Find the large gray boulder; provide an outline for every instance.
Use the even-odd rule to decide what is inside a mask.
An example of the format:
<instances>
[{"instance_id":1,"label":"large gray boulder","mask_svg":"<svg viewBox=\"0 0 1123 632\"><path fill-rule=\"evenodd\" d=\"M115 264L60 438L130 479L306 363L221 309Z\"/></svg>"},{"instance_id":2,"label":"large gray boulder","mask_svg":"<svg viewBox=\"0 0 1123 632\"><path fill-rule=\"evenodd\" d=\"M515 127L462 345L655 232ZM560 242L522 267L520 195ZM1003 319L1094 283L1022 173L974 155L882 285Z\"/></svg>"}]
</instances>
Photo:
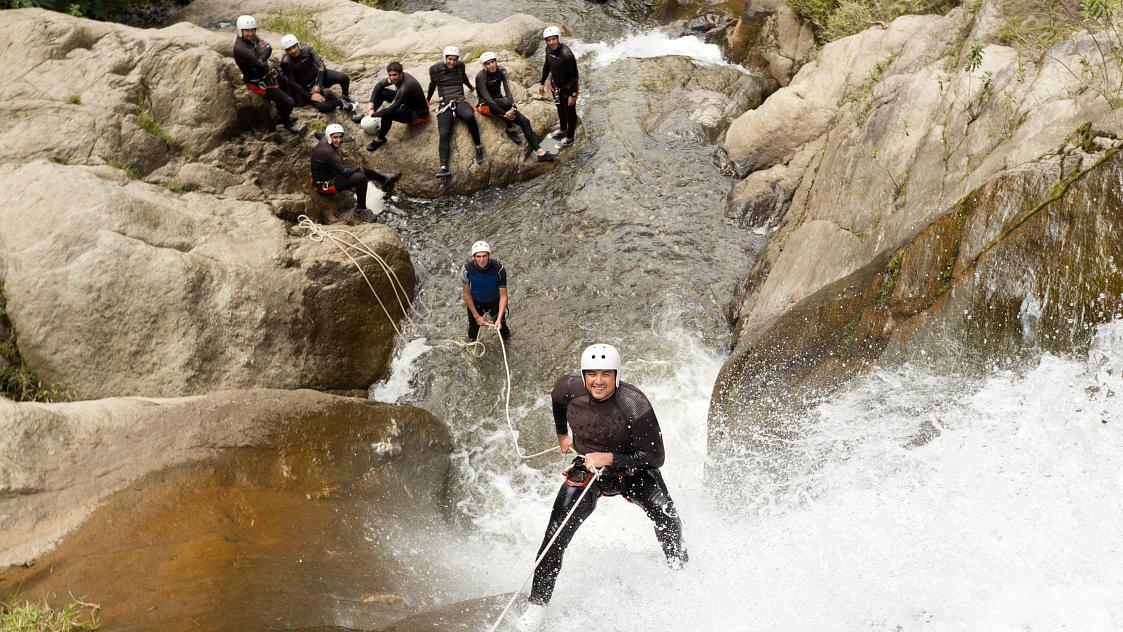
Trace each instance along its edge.
<instances>
[{"instance_id":1,"label":"large gray boulder","mask_svg":"<svg viewBox=\"0 0 1123 632\"><path fill-rule=\"evenodd\" d=\"M46 381L67 383L82 398L128 395L170 396L252 386L333 389L364 388L380 376L388 365L397 321L404 315L388 274L370 257L360 260L377 293L376 297L346 255L329 241L314 242L275 217L264 203L233 201L199 193L182 193L126 178L118 169L66 166L39 161L20 166L0 164L0 277L4 282L8 311L24 358ZM407 252L393 231L384 225L364 225L349 229L385 260L409 297L415 281Z\"/></svg>"},{"instance_id":2,"label":"large gray boulder","mask_svg":"<svg viewBox=\"0 0 1123 632\"><path fill-rule=\"evenodd\" d=\"M407 615L437 592L421 560L408 561L397 547L426 549L442 537L451 439L445 426L423 410L307 391L251 390L172 399L122 398L62 404L16 404L0 401L0 589L6 594L18 589L28 599L66 599L69 593L102 605L99 616L104 629L185 629L205 620L208 630L266 629L283 620L291 628L359 621L376 627Z\"/></svg>"}]
</instances>

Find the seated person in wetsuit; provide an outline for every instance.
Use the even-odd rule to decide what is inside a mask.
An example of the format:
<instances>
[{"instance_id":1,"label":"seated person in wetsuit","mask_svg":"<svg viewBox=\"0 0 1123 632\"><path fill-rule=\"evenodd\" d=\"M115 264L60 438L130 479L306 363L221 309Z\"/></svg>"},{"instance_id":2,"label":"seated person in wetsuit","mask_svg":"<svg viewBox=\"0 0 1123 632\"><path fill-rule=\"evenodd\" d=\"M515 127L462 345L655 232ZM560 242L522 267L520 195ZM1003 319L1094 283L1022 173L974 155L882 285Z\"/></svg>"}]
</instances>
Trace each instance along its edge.
<instances>
[{"instance_id":1,"label":"seated person in wetsuit","mask_svg":"<svg viewBox=\"0 0 1123 632\"><path fill-rule=\"evenodd\" d=\"M449 165L450 143L454 116L464 121L467 125L475 146L475 164L482 164L484 155L477 123L472 106L466 100L463 86L474 89L468 79L465 65L460 59L460 50L456 47L450 46L443 49L444 60L433 65L429 68L430 80L426 99L431 100L435 91L439 93L440 101L437 117L440 137L439 142L440 167L436 177L450 177Z\"/></svg>"},{"instance_id":2,"label":"seated person in wetsuit","mask_svg":"<svg viewBox=\"0 0 1123 632\"><path fill-rule=\"evenodd\" d=\"M375 181L382 184L384 190L389 191L400 177L400 171L385 175L361 166L344 166L340 150L344 135L344 128L338 124L330 124L326 129L322 137L318 131L315 135L322 138L311 154L311 179L316 192L323 195L332 195L340 191L355 189L356 198L355 215L364 221L375 222L377 217L366 207L366 198L368 181Z\"/></svg>"},{"instance_id":3,"label":"seated person in wetsuit","mask_svg":"<svg viewBox=\"0 0 1123 632\"><path fill-rule=\"evenodd\" d=\"M365 147L369 151L374 151L385 144L388 133L395 121L411 125L417 125L430 121L429 106L419 83L414 77L404 71L401 62L392 62L386 66L388 77L377 82L371 92L370 99L364 112L353 117L354 122L359 122L365 115L380 118L380 128L374 140ZM387 103L386 107L381 107L383 103Z\"/></svg>"},{"instance_id":4,"label":"seated person in wetsuit","mask_svg":"<svg viewBox=\"0 0 1123 632\"><path fill-rule=\"evenodd\" d=\"M338 109L353 113L355 106L349 95L349 77L343 73L327 69L324 62L311 46L301 44L294 34L286 34L281 41L285 54L281 62L282 73L288 82L289 90L297 107L310 104L322 114ZM325 89L339 84L342 92L342 99L330 98L325 94Z\"/></svg>"},{"instance_id":5,"label":"seated person in wetsuit","mask_svg":"<svg viewBox=\"0 0 1123 632\"><path fill-rule=\"evenodd\" d=\"M496 53L488 51L482 54L480 58L484 68L477 73L475 80L479 105L477 109L484 115L502 118L506 125L505 132L517 143L518 139L515 124L520 127L528 143L528 150L534 150L539 162L552 161L554 157L542 148L530 122L515 106L506 70L498 65Z\"/></svg>"},{"instance_id":6,"label":"seated person in wetsuit","mask_svg":"<svg viewBox=\"0 0 1123 632\"><path fill-rule=\"evenodd\" d=\"M294 105L292 98L287 94L288 86L287 80L269 67L268 60L272 53L270 44L256 36L257 25L255 18L249 15L243 15L237 18L238 35L233 48L234 59L242 74L245 86L251 91L274 103L280 122L286 130L292 133L300 133L291 115Z\"/></svg>"}]
</instances>

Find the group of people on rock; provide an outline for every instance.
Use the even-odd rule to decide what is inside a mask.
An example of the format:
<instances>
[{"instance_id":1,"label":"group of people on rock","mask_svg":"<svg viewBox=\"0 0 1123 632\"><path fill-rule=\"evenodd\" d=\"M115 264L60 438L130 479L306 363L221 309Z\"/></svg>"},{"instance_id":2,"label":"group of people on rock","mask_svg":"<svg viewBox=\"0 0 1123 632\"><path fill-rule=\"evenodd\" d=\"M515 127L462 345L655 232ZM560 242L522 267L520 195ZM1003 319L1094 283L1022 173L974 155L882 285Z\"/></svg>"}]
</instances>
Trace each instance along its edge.
<instances>
[{"instance_id":1,"label":"group of people on rock","mask_svg":"<svg viewBox=\"0 0 1123 632\"><path fill-rule=\"evenodd\" d=\"M599 497L620 495L642 508L655 525L655 533L670 567L680 568L687 560L681 522L660 471L665 459L661 429L651 404L640 389L619 379L623 362L615 346L594 343L582 352L578 371L560 376L551 393L554 423L560 452L578 455L564 472L565 478L557 494L541 546L528 603L517 624L524 630L541 630L566 548L580 525L594 511ZM290 34L281 39L285 54L278 71L269 67L271 47L256 35L256 21L249 15L237 19L238 36L233 53L248 89L275 103L280 123L291 133L300 133L291 112L296 105L311 105L323 114L341 108L375 138L365 147L370 153L387 143L393 124L418 125L430 122L432 98L437 95L436 114L439 133L439 177L449 177L450 145L454 119L464 121L473 141L477 165L485 159L475 112L503 120L506 135L518 143L519 130L539 162L553 160L514 100L507 74L494 52L482 53L474 87L457 47L445 47L442 60L430 66L428 91L396 61L386 65L387 76L375 84L362 111L349 95L350 80L345 74L327 69L319 54ZM484 326L492 327L509 342L507 270L492 254L488 242L476 241L460 273L470 341L475 341ZM344 165L340 151L346 129L334 122L326 127L311 155L311 180L317 193L328 194L354 189L356 196L356 216L374 222L374 216L366 207L366 189L371 180L389 191L401 173L382 174L364 167ZM542 33L547 46L538 93L545 95L548 80L560 121L552 135L562 149L573 145L577 122L576 105L580 94L578 69L573 51L560 42L561 29L552 25ZM476 91L477 105L473 109L463 88ZM338 99L327 94L326 89L339 85L342 94Z\"/></svg>"},{"instance_id":2,"label":"group of people on rock","mask_svg":"<svg viewBox=\"0 0 1123 632\"><path fill-rule=\"evenodd\" d=\"M234 45L234 57L248 89L274 103L280 124L294 135L302 132L292 114L294 107L310 105L323 114L339 109L352 115L352 119L375 137L365 148L372 153L385 144L395 122L409 126L429 123L434 94L439 138L439 165L436 178L450 177L450 148L454 119L463 120L473 141L475 164L482 164L485 156L475 112L502 120L507 137L520 144L519 131L527 143L526 156L533 154L538 162L554 161L555 155L544 149L530 121L516 106L506 70L499 65L497 54L488 50L479 57L482 67L476 74L474 86L457 46L444 48L441 61L430 66L428 90L423 93L420 83L397 60L386 65L387 76L376 83L363 110L349 94L350 80L346 74L329 69L311 45L302 44L295 35L287 34L280 40L284 51L279 70L269 65L272 49L268 42L258 37L255 17L243 14L236 21L238 36ZM346 190L356 191L355 215L368 222L376 219L366 206L367 185L373 180L388 191L400 177L400 172L384 174L359 166L344 166L340 150L345 130L341 124L330 124L323 133L315 132L320 141L311 156L311 180L315 192L327 196ZM545 96L547 82L557 108L559 123L550 136L556 139L559 150L573 145L577 122L576 105L579 95L579 73L573 51L560 41L561 29L552 25L543 32L546 50L538 92ZM476 91L477 103L473 108L464 89ZM342 94L337 99L326 91L336 85Z\"/></svg>"}]
</instances>

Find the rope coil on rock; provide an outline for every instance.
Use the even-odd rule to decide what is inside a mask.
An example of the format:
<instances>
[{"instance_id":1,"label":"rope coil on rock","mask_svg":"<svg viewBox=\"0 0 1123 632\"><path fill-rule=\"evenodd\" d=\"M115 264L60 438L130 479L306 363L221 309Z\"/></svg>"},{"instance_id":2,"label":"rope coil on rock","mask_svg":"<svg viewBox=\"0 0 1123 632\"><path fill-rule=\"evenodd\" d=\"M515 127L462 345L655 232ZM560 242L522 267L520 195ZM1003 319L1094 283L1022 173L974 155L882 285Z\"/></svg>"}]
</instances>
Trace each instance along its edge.
<instances>
[{"instance_id":1,"label":"rope coil on rock","mask_svg":"<svg viewBox=\"0 0 1123 632\"><path fill-rule=\"evenodd\" d=\"M387 318L399 336L403 335L403 331L398 326L358 260L352 255L352 251L368 256L376 261L388 278L395 298L401 310L402 316L411 326L415 323L408 313L413 304L408 293L390 265L360 238L350 231L343 229L329 229L314 222L307 215L299 215L298 226L307 231L307 235L312 241L321 242L328 240L340 250L355 266L372 292ZM338 235L345 235L349 240L343 238Z\"/></svg>"}]
</instances>

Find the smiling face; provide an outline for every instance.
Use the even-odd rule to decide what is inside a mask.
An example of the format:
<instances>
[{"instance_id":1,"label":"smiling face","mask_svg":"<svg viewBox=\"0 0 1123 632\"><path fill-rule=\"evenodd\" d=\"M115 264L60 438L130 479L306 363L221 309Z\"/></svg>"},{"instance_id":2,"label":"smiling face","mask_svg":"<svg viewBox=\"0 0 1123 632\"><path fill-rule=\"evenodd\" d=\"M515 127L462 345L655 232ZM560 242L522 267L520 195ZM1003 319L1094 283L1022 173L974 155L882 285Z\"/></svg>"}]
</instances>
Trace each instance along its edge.
<instances>
[{"instance_id":1,"label":"smiling face","mask_svg":"<svg viewBox=\"0 0 1123 632\"><path fill-rule=\"evenodd\" d=\"M558 36L551 36L544 39L547 45L550 50L554 50L559 46L560 41Z\"/></svg>"},{"instance_id":2,"label":"smiling face","mask_svg":"<svg viewBox=\"0 0 1123 632\"><path fill-rule=\"evenodd\" d=\"M452 69L456 64L459 58L453 55L445 56L445 64L447 68Z\"/></svg>"},{"instance_id":3,"label":"smiling face","mask_svg":"<svg viewBox=\"0 0 1123 632\"><path fill-rule=\"evenodd\" d=\"M603 400L607 399L613 395L616 389L616 371L609 369L594 369L583 371L583 376L586 389L595 400Z\"/></svg>"},{"instance_id":4,"label":"smiling face","mask_svg":"<svg viewBox=\"0 0 1123 632\"><path fill-rule=\"evenodd\" d=\"M241 37L247 41L251 41L255 38L256 34L256 28L252 29L241 29Z\"/></svg>"},{"instance_id":5,"label":"smiling face","mask_svg":"<svg viewBox=\"0 0 1123 632\"><path fill-rule=\"evenodd\" d=\"M294 44L294 45L284 50L290 56L294 58L298 57L300 53L300 48L299 44Z\"/></svg>"},{"instance_id":6,"label":"smiling face","mask_svg":"<svg viewBox=\"0 0 1123 632\"><path fill-rule=\"evenodd\" d=\"M332 133L330 139L331 144L338 148L341 146L344 134L340 133Z\"/></svg>"},{"instance_id":7,"label":"smiling face","mask_svg":"<svg viewBox=\"0 0 1123 632\"><path fill-rule=\"evenodd\" d=\"M397 85L400 80L402 76L401 73L394 71L388 71L387 76L388 79L391 84Z\"/></svg>"}]
</instances>

